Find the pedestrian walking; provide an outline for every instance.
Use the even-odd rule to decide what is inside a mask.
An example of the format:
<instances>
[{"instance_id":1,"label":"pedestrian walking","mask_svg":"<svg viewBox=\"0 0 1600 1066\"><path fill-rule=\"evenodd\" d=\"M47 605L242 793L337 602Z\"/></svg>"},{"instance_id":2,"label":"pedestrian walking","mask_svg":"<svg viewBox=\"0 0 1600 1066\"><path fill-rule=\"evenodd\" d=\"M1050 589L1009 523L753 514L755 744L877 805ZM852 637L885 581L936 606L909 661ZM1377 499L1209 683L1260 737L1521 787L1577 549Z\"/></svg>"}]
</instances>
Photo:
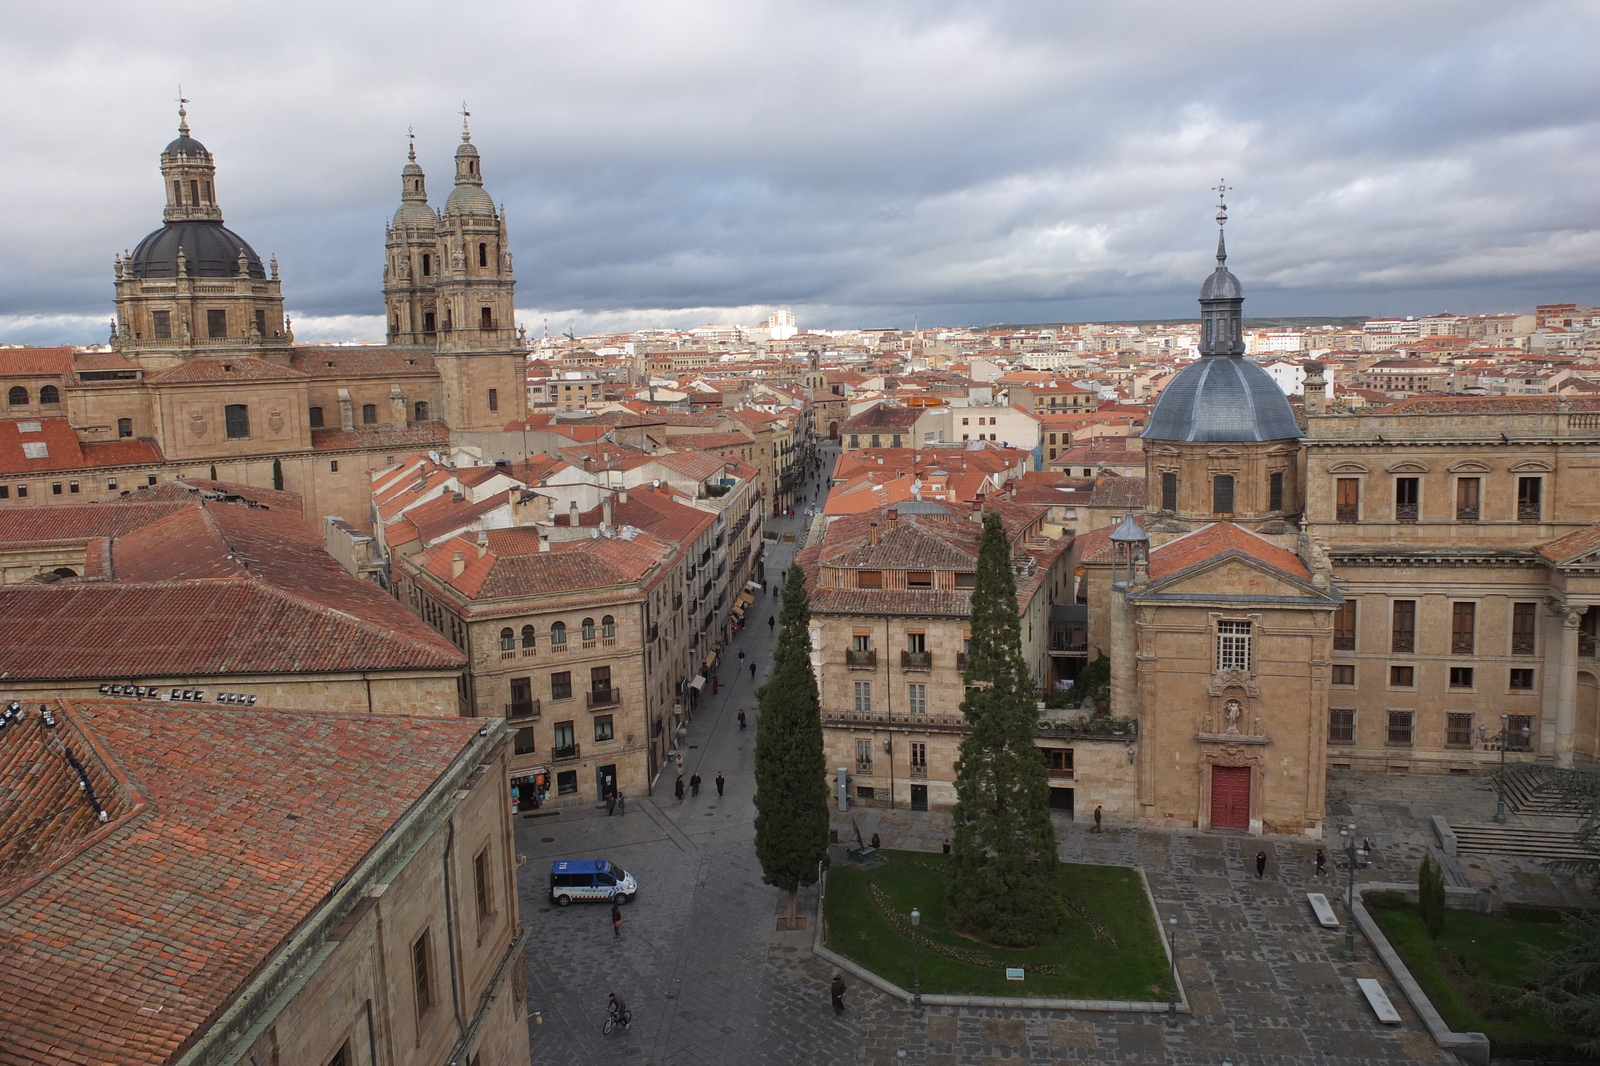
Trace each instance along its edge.
<instances>
[{"instance_id":1,"label":"pedestrian walking","mask_svg":"<svg viewBox=\"0 0 1600 1066\"><path fill-rule=\"evenodd\" d=\"M715 780L718 796L722 797L724 793L725 779L723 773L719 771Z\"/></svg>"},{"instance_id":2,"label":"pedestrian walking","mask_svg":"<svg viewBox=\"0 0 1600 1066\"><path fill-rule=\"evenodd\" d=\"M745 651L741 649L738 653L738 658L741 670L745 661L746 655Z\"/></svg>"},{"instance_id":3,"label":"pedestrian walking","mask_svg":"<svg viewBox=\"0 0 1600 1066\"><path fill-rule=\"evenodd\" d=\"M615 792L608 791L605 798L605 804L609 818L613 815L616 802Z\"/></svg>"},{"instance_id":4,"label":"pedestrian walking","mask_svg":"<svg viewBox=\"0 0 1600 1066\"><path fill-rule=\"evenodd\" d=\"M626 810L626 801L624 792L619 788L616 793L616 798L618 813L619 817L625 816Z\"/></svg>"},{"instance_id":5,"label":"pedestrian walking","mask_svg":"<svg viewBox=\"0 0 1600 1066\"><path fill-rule=\"evenodd\" d=\"M611 912L611 918L614 930L614 938L620 938L620 930L623 922L622 915L619 904L614 900Z\"/></svg>"},{"instance_id":6,"label":"pedestrian walking","mask_svg":"<svg viewBox=\"0 0 1600 1066\"><path fill-rule=\"evenodd\" d=\"M677 776L675 786L675 795L678 802L681 803L684 797L685 791L683 775L680 772Z\"/></svg>"},{"instance_id":7,"label":"pedestrian walking","mask_svg":"<svg viewBox=\"0 0 1600 1066\"><path fill-rule=\"evenodd\" d=\"M752 682L755 680L757 668L756 664L753 660L749 665Z\"/></svg>"},{"instance_id":8,"label":"pedestrian walking","mask_svg":"<svg viewBox=\"0 0 1600 1066\"><path fill-rule=\"evenodd\" d=\"M1326 855L1324 850L1319 847L1316 854L1315 863L1315 872L1318 877L1326 877Z\"/></svg>"},{"instance_id":9,"label":"pedestrian walking","mask_svg":"<svg viewBox=\"0 0 1600 1066\"><path fill-rule=\"evenodd\" d=\"M741 708L738 712L737 718L738 722L738 727L742 732L746 727L746 716L745 711Z\"/></svg>"},{"instance_id":10,"label":"pedestrian walking","mask_svg":"<svg viewBox=\"0 0 1600 1066\"><path fill-rule=\"evenodd\" d=\"M775 625L775 618L769 614L768 625L769 623L769 634L774 633Z\"/></svg>"},{"instance_id":11,"label":"pedestrian walking","mask_svg":"<svg viewBox=\"0 0 1600 1066\"><path fill-rule=\"evenodd\" d=\"M1264 849L1257 852L1255 863L1258 881L1263 879L1267 861L1267 857Z\"/></svg>"},{"instance_id":12,"label":"pedestrian walking","mask_svg":"<svg viewBox=\"0 0 1600 1066\"><path fill-rule=\"evenodd\" d=\"M1097 805L1093 813L1094 826L1091 832L1098 833L1102 833L1102 805Z\"/></svg>"},{"instance_id":13,"label":"pedestrian walking","mask_svg":"<svg viewBox=\"0 0 1600 1066\"><path fill-rule=\"evenodd\" d=\"M836 972L833 977L830 989L831 1001L835 1015L841 1015L845 1008L844 1004L845 984L841 973Z\"/></svg>"},{"instance_id":14,"label":"pedestrian walking","mask_svg":"<svg viewBox=\"0 0 1600 1066\"><path fill-rule=\"evenodd\" d=\"M696 771L690 778L691 795L698 798L700 788L702 781L701 775Z\"/></svg>"},{"instance_id":15,"label":"pedestrian walking","mask_svg":"<svg viewBox=\"0 0 1600 1066\"><path fill-rule=\"evenodd\" d=\"M951 854L951 843L947 838L943 843L942 848L943 854L947 855Z\"/></svg>"}]
</instances>

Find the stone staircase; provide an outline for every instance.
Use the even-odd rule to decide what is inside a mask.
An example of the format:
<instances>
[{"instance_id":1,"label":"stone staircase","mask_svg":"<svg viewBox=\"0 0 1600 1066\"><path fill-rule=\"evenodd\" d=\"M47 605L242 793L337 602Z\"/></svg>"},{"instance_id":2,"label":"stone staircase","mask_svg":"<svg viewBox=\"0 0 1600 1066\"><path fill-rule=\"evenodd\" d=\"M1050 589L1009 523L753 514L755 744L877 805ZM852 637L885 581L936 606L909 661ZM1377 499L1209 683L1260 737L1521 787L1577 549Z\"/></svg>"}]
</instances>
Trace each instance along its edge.
<instances>
[{"instance_id":1,"label":"stone staircase","mask_svg":"<svg viewBox=\"0 0 1600 1066\"><path fill-rule=\"evenodd\" d=\"M1546 860L1589 857L1573 840L1579 822L1576 818L1545 815L1538 817L1519 817L1504 825L1495 822L1467 823L1449 822L1450 829L1455 834L1458 855L1494 855Z\"/></svg>"},{"instance_id":2,"label":"stone staircase","mask_svg":"<svg viewBox=\"0 0 1600 1066\"><path fill-rule=\"evenodd\" d=\"M1529 768L1520 773L1507 774L1506 799L1508 807L1517 814L1537 815L1572 816L1572 804L1552 788L1547 788L1547 778L1539 772L1542 768Z\"/></svg>"}]
</instances>

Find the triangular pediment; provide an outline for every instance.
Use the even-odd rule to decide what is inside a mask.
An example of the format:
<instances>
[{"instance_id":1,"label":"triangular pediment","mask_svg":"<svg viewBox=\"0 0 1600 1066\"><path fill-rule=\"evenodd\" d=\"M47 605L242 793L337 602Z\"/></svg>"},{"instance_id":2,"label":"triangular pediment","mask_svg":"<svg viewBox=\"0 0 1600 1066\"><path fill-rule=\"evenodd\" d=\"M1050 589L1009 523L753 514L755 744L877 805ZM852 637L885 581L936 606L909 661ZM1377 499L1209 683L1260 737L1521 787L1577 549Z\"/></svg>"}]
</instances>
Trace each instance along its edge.
<instances>
[{"instance_id":1,"label":"triangular pediment","mask_svg":"<svg viewBox=\"0 0 1600 1066\"><path fill-rule=\"evenodd\" d=\"M1142 592L1146 594L1265 599L1299 599L1321 602L1326 600L1327 594L1312 588L1266 564L1242 555L1231 554L1198 565L1150 585Z\"/></svg>"}]
</instances>

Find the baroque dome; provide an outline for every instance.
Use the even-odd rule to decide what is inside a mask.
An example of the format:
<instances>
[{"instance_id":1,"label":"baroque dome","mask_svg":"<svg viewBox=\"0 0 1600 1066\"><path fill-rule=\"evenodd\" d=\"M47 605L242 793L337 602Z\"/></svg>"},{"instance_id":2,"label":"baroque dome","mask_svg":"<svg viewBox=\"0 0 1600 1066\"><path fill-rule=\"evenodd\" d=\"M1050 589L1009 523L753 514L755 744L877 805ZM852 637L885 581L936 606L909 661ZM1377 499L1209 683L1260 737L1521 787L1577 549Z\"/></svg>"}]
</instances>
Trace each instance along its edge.
<instances>
[{"instance_id":1,"label":"baroque dome","mask_svg":"<svg viewBox=\"0 0 1600 1066\"><path fill-rule=\"evenodd\" d=\"M1195 442L1256 442L1303 437L1287 398L1272 377L1261 366L1237 356L1204 356L1175 375L1162 392L1141 436L1149 439Z\"/></svg>"},{"instance_id":2,"label":"baroque dome","mask_svg":"<svg viewBox=\"0 0 1600 1066\"><path fill-rule=\"evenodd\" d=\"M239 255L243 250L250 278L265 279L266 273L259 257L246 241L218 221L192 219L167 223L141 240L132 253L131 262L132 275L137 278L174 278L178 276L177 256L180 245L183 251L188 275L192 277L233 277L239 274Z\"/></svg>"}]
</instances>

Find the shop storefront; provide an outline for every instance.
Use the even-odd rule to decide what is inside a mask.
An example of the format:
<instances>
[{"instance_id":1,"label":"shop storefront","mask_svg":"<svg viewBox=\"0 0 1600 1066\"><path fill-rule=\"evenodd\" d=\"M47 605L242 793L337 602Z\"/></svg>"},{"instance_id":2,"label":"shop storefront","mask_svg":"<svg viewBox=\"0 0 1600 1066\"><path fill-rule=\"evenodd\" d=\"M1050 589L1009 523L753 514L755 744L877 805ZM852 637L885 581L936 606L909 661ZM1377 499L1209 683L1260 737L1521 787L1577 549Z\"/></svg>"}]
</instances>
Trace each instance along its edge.
<instances>
[{"instance_id":1,"label":"shop storefront","mask_svg":"<svg viewBox=\"0 0 1600 1066\"><path fill-rule=\"evenodd\" d=\"M544 767L514 771L510 779L510 794L513 814L530 812L542 806L548 798L550 787L550 772Z\"/></svg>"}]
</instances>

